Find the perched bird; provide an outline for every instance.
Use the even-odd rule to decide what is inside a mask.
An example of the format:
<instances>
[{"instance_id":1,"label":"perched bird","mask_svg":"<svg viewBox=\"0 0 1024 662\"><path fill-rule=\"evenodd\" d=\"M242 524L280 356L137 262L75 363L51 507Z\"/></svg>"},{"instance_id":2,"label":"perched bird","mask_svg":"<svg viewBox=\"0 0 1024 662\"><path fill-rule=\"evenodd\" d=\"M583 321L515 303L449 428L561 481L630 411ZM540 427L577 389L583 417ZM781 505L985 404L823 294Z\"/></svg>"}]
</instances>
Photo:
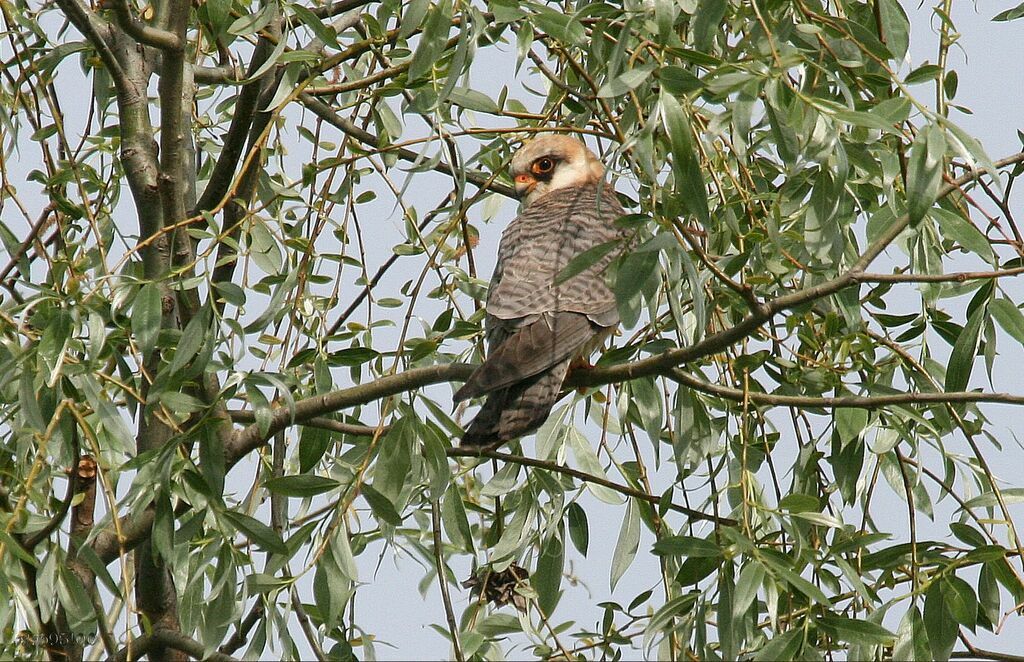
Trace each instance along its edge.
<instances>
[{"instance_id":1,"label":"perched bird","mask_svg":"<svg viewBox=\"0 0 1024 662\"><path fill-rule=\"evenodd\" d=\"M487 400L462 437L461 445L491 448L534 431L546 420L560 393L563 381L573 360L594 351L619 322L614 294L602 274L617 253L611 250L585 270L556 284L556 280L573 258L596 246L625 238L625 232L613 222L624 214L611 186L603 182L604 166L582 142L563 135L545 135L525 143L513 157L511 168L517 194L524 202L524 209L503 232L486 302L485 335L488 348L487 358L455 395L456 402L485 395Z\"/></svg>"}]
</instances>

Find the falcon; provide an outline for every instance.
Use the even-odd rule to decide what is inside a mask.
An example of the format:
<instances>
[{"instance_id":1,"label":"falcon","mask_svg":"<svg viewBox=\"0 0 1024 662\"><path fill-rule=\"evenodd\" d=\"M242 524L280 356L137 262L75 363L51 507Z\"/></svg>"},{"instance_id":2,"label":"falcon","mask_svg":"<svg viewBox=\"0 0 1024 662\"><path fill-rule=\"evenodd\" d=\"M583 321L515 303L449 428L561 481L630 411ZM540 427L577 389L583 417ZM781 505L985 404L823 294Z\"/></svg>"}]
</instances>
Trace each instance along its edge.
<instances>
[{"instance_id":1,"label":"falcon","mask_svg":"<svg viewBox=\"0 0 1024 662\"><path fill-rule=\"evenodd\" d=\"M582 142L563 135L545 135L527 142L515 154L510 167L517 193L525 207L503 232L486 302L485 333L487 357L454 396L456 402L487 395L487 399L461 439L461 445L490 448L533 432L545 421L558 398L571 361L589 356L620 323L614 294L602 275L617 251L606 250L601 258L574 276L555 282L571 260L589 249L625 238L626 233L613 222L625 213L611 186L604 182L605 167Z\"/></svg>"}]
</instances>

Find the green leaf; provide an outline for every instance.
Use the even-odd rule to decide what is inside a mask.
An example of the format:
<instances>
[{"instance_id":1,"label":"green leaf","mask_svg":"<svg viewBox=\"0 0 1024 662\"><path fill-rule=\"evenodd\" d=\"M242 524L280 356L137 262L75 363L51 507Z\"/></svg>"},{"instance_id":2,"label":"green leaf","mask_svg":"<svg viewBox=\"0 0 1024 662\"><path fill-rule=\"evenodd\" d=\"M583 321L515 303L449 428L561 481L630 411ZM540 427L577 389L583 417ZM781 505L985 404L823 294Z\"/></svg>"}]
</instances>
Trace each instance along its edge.
<instances>
[{"instance_id":1,"label":"green leaf","mask_svg":"<svg viewBox=\"0 0 1024 662\"><path fill-rule=\"evenodd\" d=\"M977 623L978 605L977 599L971 586L965 581L954 575L946 575L940 581L941 593L950 614L956 622L974 631Z\"/></svg>"},{"instance_id":2,"label":"green leaf","mask_svg":"<svg viewBox=\"0 0 1024 662\"><path fill-rule=\"evenodd\" d=\"M603 98L617 97L625 94L630 91L634 90L650 78L653 71L657 65L653 63L648 63L625 71L603 85L598 91L597 96Z\"/></svg>"},{"instance_id":3,"label":"green leaf","mask_svg":"<svg viewBox=\"0 0 1024 662\"><path fill-rule=\"evenodd\" d=\"M722 550L714 543L705 539L688 536L669 536L657 541L653 546L653 551L656 555L663 556L669 555L674 556L716 558L722 557Z\"/></svg>"},{"instance_id":4,"label":"green leaf","mask_svg":"<svg viewBox=\"0 0 1024 662\"><path fill-rule=\"evenodd\" d=\"M786 582L809 598L831 609L833 605L827 596L816 586L802 577L788 566L788 560L782 560L786 557L779 558L771 554L765 554L762 558L767 565Z\"/></svg>"},{"instance_id":5,"label":"green leaf","mask_svg":"<svg viewBox=\"0 0 1024 662\"><path fill-rule=\"evenodd\" d=\"M640 533L640 520L637 506L634 499L629 499L620 529L612 559L610 579L610 588L613 592L616 585L633 561L638 550Z\"/></svg>"},{"instance_id":6,"label":"green leaf","mask_svg":"<svg viewBox=\"0 0 1024 662\"><path fill-rule=\"evenodd\" d=\"M267 26L277 12L277 5L264 5L258 13L244 15L234 21L228 28L229 33L235 35L243 35L255 33Z\"/></svg>"},{"instance_id":7,"label":"green leaf","mask_svg":"<svg viewBox=\"0 0 1024 662\"><path fill-rule=\"evenodd\" d=\"M174 547L174 526L175 518L168 494L161 488L154 499L155 513L151 539L152 552L159 558L169 562L169 555Z\"/></svg>"},{"instance_id":8,"label":"green leaf","mask_svg":"<svg viewBox=\"0 0 1024 662\"><path fill-rule=\"evenodd\" d=\"M993 563L998 563L1002 561L995 561L983 565L979 575L978 584L979 614L993 626L999 624L1001 615L1001 598Z\"/></svg>"},{"instance_id":9,"label":"green leaf","mask_svg":"<svg viewBox=\"0 0 1024 662\"><path fill-rule=\"evenodd\" d=\"M750 560L742 569L737 580L733 606L733 620L739 620L746 612L750 606L755 600L764 580L765 572L763 565L755 560Z\"/></svg>"},{"instance_id":10,"label":"green leaf","mask_svg":"<svg viewBox=\"0 0 1024 662\"><path fill-rule=\"evenodd\" d=\"M938 207L929 212L936 219L943 234L947 238L953 240L966 250L975 253L991 264L996 264L996 259L991 244L982 232L972 223L960 215Z\"/></svg>"},{"instance_id":11,"label":"green leaf","mask_svg":"<svg viewBox=\"0 0 1024 662\"><path fill-rule=\"evenodd\" d=\"M269 275L277 275L283 272L284 254L275 237L262 219L254 218L248 229L249 252L253 260L260 269Z\"/></svg>"},{"instance_id":12,"label":"green leaf","mask_svg":"<svg viewBox=\"0 0 1024 662\"><path fill-rule=\"evenodd\" d=\"M986 305L976 307L958 337L950 355L944 386L946 392L955 392L964 391L968 385L978 347L981 329L988 316Z\"/></svg>"},{"instance_id":13,"label":"green leaf","mask_svg":"<svg viewBox=\"0 0 1024 662\"><path fill-rule=\"evenodd\" d=\"M535 27L566 45L582 45L586 39L585 27L575 18L544 6L538 6L534 15Z\"/></svg>"},{"instance_id":14,"label":"green leaf","mask_svg":"<svg viewBox=\"0 0 1024 662\"><path fill-rule=\"evenodd\" d=\"M1005 298L1000 297L992 301L989 305L989 309L993 317L1002 329L1008 333L1011 337L1019 343L1024 343L1024 313L1011 301Z\"/></svg>"},{"instance_id":15,"label":"green leaf","mask_svg":"<svg viewBox=\"0 0 1024 662\"><path fill-rule=\"evenodd\" d=\"M222 516L240 532L244 534L248 539L266 551L277 554L287 555L289 550L280 537L274 530L253 517L232 511L223 511Z\"/></svg>"},{"instance_id":16,"label":"green leaf","mask_svg":"<svg viewBox=\"0 0 1024 662\"><path fill-rule=\"evenodd\" d=\"M451 483L446 491L443 499L441 513L443 526L452 544L469 553L474 553L474 544L471 529L463 502L461 494L455 483Z\"/></svg>"},{"instance_id":17,"label":"green leaf","mask_svg":"<svg viewBox=\"0 0 1024 662\"><path fill-rule=\"evenodd\" d=\"M906 613L900 624L897 634L897 638L893 650L893 660L899 660L918 661L925 662L932 659L927 632L919 609L915 603Z\"/></svg>"},{"instance_id":18,"label":"green leaf","mask_svg":"<svg viewBox=\"0 0 1024 662\"><path fill-rule=\"evenodd\" d=\"M379 352L370 348L364 347L352 347L329 353L327 360L328 364L332 366L343 366L348 367L357 366L375 359L380 356Z\"/></svg>"},{"instance_id":19,"label":"green leaf","mask_svg":"<svg viewBox=\"0 0 1024 662\"><path fill-rule=\"evenodd\" d=\"M408 415L398 420L388 432L382 441L378 457L374 469L374 478L373 482L375 489L388 498L397 507L401 506L400 496L405 486L411 467L411 460L415 435L414 421Z\"/></svg>"},{"instance_id":20,"label":"green leaf","mask_svg":"<svg viewBox=\"0 0 1024 662\"><path fill-rule=\"evenodd\" d=\"M168 370L169 374L174 375L181 371L198 353L207 340L210 322L210 306L203 306L198 313L189 322L182 333L180 342L175 346L175 351Z\"/></svg>"},{"instance_id":21,"label":"green leaf","mask_svg":"<svg viewBox=\"0 0 1024 662\"><path fill-rule=\"evenodd\" d=\"M673 630L674 619L687 613L691 610L698 597L698 593L688 593L671 599L667 602L652 615L645 629L644 640L644 649L649 648L654 639L659 633Z\"/></svg>"},{"instance_id":22,"label":"green leaf","mask_svg":"<svg viewBox=\"0 0 1024 662\"><path fill-rule=\"evenodd\" d=\"M879 18L881 23L882 33L881 37L896 61L902 61L909 47L910 24L907 16L898 0L876 0Z\"/></svg>"},{"instance_id":23,"label":"green leaf","mask_svg":"<svg viewBox=\"0 0 1024 662\"><path fill-rule=\"evenodd\" d=\"M264 486L272 492L290 497L307 498L328 492L337 488L342 484L338 481L321 476L308 474L300 474L273 478L265 481Z\"/></svg>"},{"instance_id":24,"label":"green leaf","mask_svg":"<svg viewBox=\"0 0 1024 662\"><path fill-rule=\"evenodd\" d=\"M779 503L779 508L793 513L806 512L818 512L821 508L821 502L818 497L801 493L793 492L785 496Z\"/></svg>"},{"instance_id":25,"label":"green leaf","mask_svg":"<svg viewBox=\"0 0 1024 662\"><path fill-rule=\"evenodd\" d=\"M530 585L537 591L538 597L537 604L543 614L549 616L554 612L560 597L560 586L563 574L564 556L564 545L560 535L556 533L550 536L546 543L542 545L538 559L536 571L531 577Z\"/></svg>"},{"instance_id":26,"label":"green leaf","mask_svg":"<svg viewBox=\"0 0 1024 662\"><path fill-rule=\"evenodd\" d=\"M347 524L337 527L334 536L331 540L330 549L334 560L338 567L347 578L353 581L358 581L358 568L351 548L350 537Z\"/></svg>"},{"instance_id":27,"label":"green leaf","mask_svg":"<svg viewBox=\"0 0 1024 662\"><path fill-rule=\"evenodd\" d=\"M659 269L659 253L655 251L634 252L626 256L617 270L615 280L615 294L617 307L624 327L631 327L636 324L639 314L638 296L648 282L657 276Z\"/></svg>"},{"instance_id":28,"label":"green leaf","mask_svg":"<svg viewBox=\"0 0 1024 662\"><path fill-rule=\"evenodd\" d=\"M775 662L795 659L802 647L804 632L800 629L793 629L783 634L775 637L764 646L754 657L755 662Z\"/></svg>"},{"instance_id":29,"label":"green leaf","mask_svg":"<svg viewBox=\"0 0 1024 662\"><path fill-rule=\"evenodd\" d=\"M467 109L487 113L495 113L499 110L497 104L490 97L483 93L469 88L461 87L454 87L447 97L451 103Z\"/></svg>"},{"instance_id":30,"label":"green leaf","mask_svg":"<svg viewBox=\"0 0 1024 662\"><path fill-rule=\"evenodd\" d=\"M943 132L936 126L930 124L918 132L910 151L907 178L907 197L908 215L912 225L920 221L934 204L941 179L946 144Z\"/></svg>"},{"instance_id":31,"label":"green leaf","mask_svg":"<svg viewBox=\"0 0 1024 662\"><path fill-rule=\"evenodd\" d=\"M932 582L926 593L923 618L932 660L948 660L958 634L958 626L946 605L941 587L942 580Z\"/></svg>"},{"instance_id":32,"label":"green leaf","mask_svg":"<svg viewBox=\"0 0 1024 662\"><path fill-rule=\"evenodd\" d=\"M967 501L963 507L968 510L975 508L990 508L999 504L998 496L993 492L986 492ZM999 490L999 494L1002 495L1002 499L1008 506L1012 503L1020 503L1024 502L1024 488L1008 488L1005 490Z\"/></svg>"},{"instance_id":33,"label":"green leaf","mask_svg":"<svg viewBox=\"0 0 1024 662\"><path fill-rule=\"evenodd\" d=\"M443 51L451 28L452 12L452 0L440 0L435 6L429 9L419 43L414 53L407 73L409 82L415 81L423 77L432 70Z\"/></svg>"},{"instance_id":34,"label":"green leaf","mask_svg":"<svg viewBox=\"0 0 1024 662\"><path fill-rule=\"evenodd\" d=\"M337 31L331 26L326 24L311 11L299 4L290 4L289 8L300 21L308 27L321 42L336 49L341 48L337 39Z\"/></svg>"},{"instance_id":35,"label":"green leaf","mask_svg":"<svg viewBox=\"0 0 1024 662\"><path fill-rule=\"evenodd\" d=\"M728 4L725 0L700 0L693 19L694 48L699 51L708 51L712 41L718 32L719 25L724 17Z\"/></svg>"},{"instance_id":36,"label":"green leaf","mask_svg":"<svg viewBox=\"0 0 1024 662\"><path fill-rule=\"evenodd\" d=\"M869 414L867 410L858 408L842 408L835 411L835 422L837 431L844 446L849 442L857 440L861 434L866 430L869 418Z\"/></svg>"},{"instance_id":37,"label":"green leaf","mask_svg":"<svg viewBox=\"0 0 1024 662\"><path fill-rule=\"evenodd\" d=\"M909 73L906 77L904 82L908 85L912 85L930 81L937 79L942 73L942 67L934 64L924 64Z\"/></svg>"},{"instance_id":38,"label":"green leaf","mask_svg":"<svg viewBox=\"0 0 1024 662\"><path fill-rule=\"evenodd\" d=\"M332 435L330 431L310 426L306 426L301 429L299 444L299 471L305 474L318 464L332 441Z\"/></svg>"},{"instance_id":39,"label":"green leaf","mask_svg":"<svg viewBox=\"0 0 1024 662\"><path fill-rule=\"evenodd\" d=\"M498 543L493 547L491 554L491 562L495 564L505 562L510 562L521 551L529 537L533 534L532 518L535 511L533 504L520 502L519 507L515 510L510 522L505 525Z\"/></svg>"},{"instance_id":40,"label":"green leaf","mask_svg":"<svg viewBox=\"0 0 1024 662\"><path fill-rule=\"evenodd\" d=\"M837 639L851 643L874 645L890 645L896 640L896 635L879 625L868 621L853 619L833 614L829 614L818 617L817 622L820 627Z\"/></svg>"},{"instance_id":41,"label":"green leaf","mask_svg":"<svg viewBox=\"0 0 1024 662\"><path fill-rule=\"evenodd\" d=\"M607 479L607 475L596 454L588 441L576 428L572 427L568 430L567 439L576 462L585 473ZM623 503L623 497L617 492L600 484L587 483L587 487L597 498L606 503L616 505Z\"/></svg>"},{"instance_id":42,"label":"green leaf","mask_svg":"<svg viewBox=\"0 0 1024 662\"><path fill-rule=\"evenodd\" d=\"M132 331L140 351L144 357L148 357L155 347L161 326L162 317L161 288L157 283L147 283L140 290L133 304L131 319Z\"/></svg>"},{"instance_id":43,"label":"green leaf","mask_svg":"<svg viewBox=\"0 0 1024 662\"><path fill-rule=\"evenodd\" d=\"M421 26L429 8L430 4L430 0L410 0L406 5L406 9L400 21L398 35L400 39L406 39L413 34Z\"/></svg>"},{"instance_id":44,"label":"green leaf","mask_svg":"<svg viewBox=\"0 0 1024 662\"><path fill-rule=\"evenodd\" d=\"M666 131L669 135L673 162L673 170L675 181L675 192L683 206L696 217L699 222L706 225L710 220L706 189L698 158L692 142L690 124L680 103L670 95L663 93L660 98L663 111L663 117Z\"/></svg>"},{"instance_id":45,"label":"green leaf","mask_svg":"<svg viewBox=\"0 0 1024 662\"><path fill-rule=\"evenodd\" d=\"M569 504L567 511L567 516L570 538L576 548L582 556L586 557L589 543L589 529L587 517L585 510L574 502Z\"/></svg>"},{"instance_id":46,"label":"green leaf","mask_svg":"<svg viewBox=\"0 0 1024 662\"><path fill-rule=\"evenodd\" d=\"M403 520L393 503L385 496L368 484L363 484L361 488L361 493L371 508L374 514L379 519L394 526L400 526Z\"/></svg>"},{"instance_id":47,"label":"green leaf","mask_svg":"<svg viewBox=\"0 0 1024 662\"><path fill-rule=\"evenodd\" d=\"M554 278L553 284L558 285L570 279L586 270L600 261L621 243L617 240L613 240L595 246L574 257Z\"/></svg>"},{"instance_id":48,"label":"green leaf","mask_svg":"<svg viewBox=\"0 0 1024 662\"><path fill-rule=\"evenodd\" d=\"M682 67L669 65L660 68L657 75L660 82L666 91L673 96L681 96L694 92L703 88L703 83L693 73Z\"/></svg>"},{"instance_id":49,"label":"green leaf","mask_svg":"<svg viewBox=\"0 0 1024 662\"><path fill-rule=\"evenodd\" d=\"M992 18L992 20L1002 22L1015 20L1024 16L1024 2L1015 7L1001 12Z\"/></svg>"}]
</instances>

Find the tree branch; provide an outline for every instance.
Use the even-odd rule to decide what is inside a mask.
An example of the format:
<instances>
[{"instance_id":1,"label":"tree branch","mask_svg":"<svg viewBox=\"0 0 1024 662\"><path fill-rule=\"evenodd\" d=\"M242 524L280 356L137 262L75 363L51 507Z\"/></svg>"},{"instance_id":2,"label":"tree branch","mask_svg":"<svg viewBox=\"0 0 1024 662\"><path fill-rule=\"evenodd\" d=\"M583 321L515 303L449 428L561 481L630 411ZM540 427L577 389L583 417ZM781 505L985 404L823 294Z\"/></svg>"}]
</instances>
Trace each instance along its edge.
<instances>
[{"instance_id":1,"label":"tree branch","mask_svg":"<svg viewBox=\"0 0 1024 662\"><path fill-rule=\"evenodd\" d=\"M737 524L736 520L705 513L669 502L664 503L661 497L590 474L549 461L495 451L470 448L455 447L447 449L446 454L450 457L463 457L496 459L506 462L543 469L569 476L585 482L600 485L627 496L640 499L656 506L662 506L686 515L695 520L708 521L723 526L733 526Z\"/></svg>"},{"instance_id":2,"label":"tree branch","mask_svg":"<svg viewBox=\"0 0 1024 662\"><path fill-rule=\"evenodd\" d=\"M433 553L439 587L455 657L456 662L465 662L459 637L459 628L455 616L448 587L448 568L444 561L442 545L440 508L439 500L435 499L431 501L431 513L433 548Z\"/></svg>"},{"instance_id":3,"label":"tree branch","mask_svg":"<svg viewBox=\"0 0 1024 662\"><path fill-rule=\"evenodd\" d=\"M676 368L668 372L667 376L678 383L699 391L737 402L747 401L759 405L791 407L806 407L830 409L849 408L875 409L895 405L920 405L980 402L1024 405L1024 395L1016 395L1003 393L965 392L922 392L869 396L803 396L779 395L753 391L746 391L711 383Z\"/></svg>"},{"instance_id":4,"label":"tree branch","mask_svg":"<svg viewBox=\"0 0 1024 662\"><path fill-rule=\"evenodd\" d=\"M103 62L110 72L115 84L125 79L125 74L119 62L112 49L110 29L109 23L94 13L89 7L79 0L56 0L57 4L72 23L93 46Z\"/></svg>"},{"instance_id":5,"label":"tree branch","mask_svg":"<svg viewBox=\"0 0 1024 662\"><path fill-rule=\"evenodd\" d=\"M262 433L255 423L237 432L225 450L226 461L229 467L253 450L261 446L277 432L291 425L304 422L314 417L341 409L367 403L392 395L432 384L449 382L454 380L463 381L476 369L474 365L452 363L411 369L404 372L382 377L371 382L296 401L294 408L278 407L272 410L269 429Z\"/></svg>"},{"instance_id":6,"label":"tree branch","mask_svg":"<svg viewBox=\"0 0 1024 662\"><path fill-rule=\"evenodd\" d=\"M996 279L1024 274L1024 266L1015 268L990 271L979 271L955 272L942 274L882 273L864 273L854 274L853 278L858 283L932 283L951 282L962 283L974 280L981 280Z\"/></svg>"},{"instance_id":7,"label":"tree branch","mask_svg":"<svg viewBox=\"0 0 1024 662\"><path fill-rule=\"evenodd\" d=\"M128 34L141 43L165 51L181 51L184 46L184 42L179 36L173 32L150 26L133 16L126 0L111 0L119 24Z\"/></svg>"},{"instance_id":8,"label":"tree branch","mask_svg":"<svg viewBox=\"0 0 1024 662\"><path fill-rule=\"evenodd\" d=\"M268 71L259 78L245 83L235 102L232 118L218 158L206 187L191 215L196 216L202 211L213 209L227 195L246 142L262 90L274 75L272 71ZM249 80L266 61L274 50L274 38L265 34L260 37L254 50L245 77Z\"/></svg>"},{"instance_id":9,"label":"tree branch","mask_svg":"<svg viewBox=\"0 0 1024 662\"><path fill-rule=\"evenodd\" d=\"M156 629L150 634L139 637L133 641L131 645L121 649L112 659L115 662L126 662L139 659L158 645L186 653L192 658L215 662L237 662L237 658L218 652L208 652L200 642L180 633L164 629Z\"/></svg>"},{"instance_id":10,"label":"tree branch","mask_svg":"<svg viewBox=\"0 0 1024 662\"><path fill-rule=\"evenodd\" d=\"M313 417L305 421L304 425L349 435L360 436L372 436L378 433L385 434L391 426L370 426L347 423L324 417ZM232 421L239 423L252 424L256 420L253 412L244 410L235 410L228 413Z\"/></svg>"}]
</instances>

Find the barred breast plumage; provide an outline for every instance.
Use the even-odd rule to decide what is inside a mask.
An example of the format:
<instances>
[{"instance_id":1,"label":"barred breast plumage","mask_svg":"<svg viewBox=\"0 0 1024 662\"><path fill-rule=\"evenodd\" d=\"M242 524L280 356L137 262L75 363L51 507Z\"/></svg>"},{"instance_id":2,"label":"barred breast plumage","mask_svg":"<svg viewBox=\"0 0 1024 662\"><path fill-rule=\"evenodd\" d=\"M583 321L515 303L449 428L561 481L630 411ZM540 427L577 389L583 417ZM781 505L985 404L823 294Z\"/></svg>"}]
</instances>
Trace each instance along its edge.
<instances>
[{"instance_id":1,"label":"barred breast plumage","mask_svg":"<svg viewBox=\"0 0 1024 662\"><path fill-rule=\"evenodd\" d=\"M512 163L518 189L526 193L527 208L503 232L487 299L486 336L489 356L455 395L456 401L487 395L487 400L464 434L461 445L492 447L532 432L545 421L556 401L571 361L612 330L619 320L613 293L603 274L618 252L613 250L582 272L556 285L554 280L576 256L593 247L625 237L614 221L624 213L610 185L602 181L603 168L581 142L559 136L535 139L522 148Z\"/></svg>"}]
</instances>

